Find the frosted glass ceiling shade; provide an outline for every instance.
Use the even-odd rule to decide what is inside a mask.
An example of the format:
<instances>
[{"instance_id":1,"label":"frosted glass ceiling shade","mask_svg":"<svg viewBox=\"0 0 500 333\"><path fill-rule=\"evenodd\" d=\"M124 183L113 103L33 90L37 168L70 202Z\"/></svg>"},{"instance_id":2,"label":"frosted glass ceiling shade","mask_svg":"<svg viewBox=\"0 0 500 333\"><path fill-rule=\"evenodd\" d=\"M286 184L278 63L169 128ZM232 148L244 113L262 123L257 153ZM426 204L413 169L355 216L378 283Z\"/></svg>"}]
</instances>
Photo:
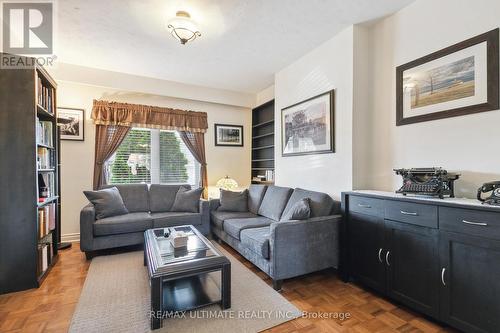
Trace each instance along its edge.
<instances>
[{"instance_id":1,"label":"frosted glass ceiling shade","mask_svg":"<svg viewBox=\"0 0 500 333\"><path fill-rule=\"evenodd\" d=\"M227 176L217 181L216 186L216 187L227 190L233 190L237 188L238 187L238 183L233 179L232 179Z\"/></svg>"},{"instance_id":2,"label":"frosted glass ceiling shade","mask_svg":"<svg viewBox=\"0 0 500 333\"><path fill-rule=\"evenodd\" d=\"M172 36L181 42L181 44L185 44L201 36L197 26L188 13L184 11L179 11L176 13L176 17L169 22L167 27Z\"/></svg>"}]
</instances>

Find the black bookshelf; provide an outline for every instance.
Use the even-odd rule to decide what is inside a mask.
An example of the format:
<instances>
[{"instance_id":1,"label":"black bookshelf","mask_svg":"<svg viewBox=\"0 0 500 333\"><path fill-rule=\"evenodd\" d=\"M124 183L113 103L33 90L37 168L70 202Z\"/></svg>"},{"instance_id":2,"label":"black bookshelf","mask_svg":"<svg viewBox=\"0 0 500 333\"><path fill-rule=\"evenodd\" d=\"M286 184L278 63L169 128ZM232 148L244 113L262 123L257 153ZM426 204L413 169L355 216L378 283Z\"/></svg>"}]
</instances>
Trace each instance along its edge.
<instances>
[{"instance_id":1,"label":"black bookshelf","mask_svg":"<svg viewBox=\"0 0 500 333\"><path fill-rule=\"evenodd\" d=\"M0 248L0 294L39 287L57 260L60 233L59 180L59 146L57 124L56 83L43 68L38 66L30 69L10 69L0 68L0 151L1 155L0 164Z\"/></svg>"},{"instance_id":2,"label":"black bookshelf","mask_svg":"<svg viewBox=\"0 0 500 333\"><path fill-rule=\"evenodd\" d=\"M274 171L275 167L274 152L275 135L274 110L274 100L271 101L259 106L252 110L252 153L251 180L253 184L274 184ZM260 176L264 176L259 180L255 180Z\"/></svg>"}]
</instances>

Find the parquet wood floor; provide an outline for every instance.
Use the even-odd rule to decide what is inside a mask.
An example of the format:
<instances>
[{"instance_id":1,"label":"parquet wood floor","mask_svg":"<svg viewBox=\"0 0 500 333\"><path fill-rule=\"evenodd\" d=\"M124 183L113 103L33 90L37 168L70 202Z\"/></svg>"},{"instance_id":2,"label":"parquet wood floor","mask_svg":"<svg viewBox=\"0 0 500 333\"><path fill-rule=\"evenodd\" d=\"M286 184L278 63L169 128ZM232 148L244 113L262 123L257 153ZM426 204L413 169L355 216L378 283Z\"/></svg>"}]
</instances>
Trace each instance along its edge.
<instances>
[{"instance_id":1,"label":"parquet wood floor","mask_svg":"<svg viewBox=\"0 0 500 333\"><path fill-rule=\"evenodd\" d=\"M339 280L334 271L323 271L302 277L286 280L283 285L282 295L303 311L328 313L337 312L350 314L350 319L299 318L268 330L267 333L300 332L354 332L358 333L377 332L385 333L392 332L410 333L419 332L455 332L451 329L441 326L407 309L392 303L351 283L346 284ZM79 244L75 243L71 249L60 252L60 258L40 288L11 294L0 295L0 333L37 332L66 332L83 286L90 262L86 261L84 254L79 251ZM236 258L271 286L271 280L266 275L228 246L223 246Z\"/></svg>"}]
</instances>

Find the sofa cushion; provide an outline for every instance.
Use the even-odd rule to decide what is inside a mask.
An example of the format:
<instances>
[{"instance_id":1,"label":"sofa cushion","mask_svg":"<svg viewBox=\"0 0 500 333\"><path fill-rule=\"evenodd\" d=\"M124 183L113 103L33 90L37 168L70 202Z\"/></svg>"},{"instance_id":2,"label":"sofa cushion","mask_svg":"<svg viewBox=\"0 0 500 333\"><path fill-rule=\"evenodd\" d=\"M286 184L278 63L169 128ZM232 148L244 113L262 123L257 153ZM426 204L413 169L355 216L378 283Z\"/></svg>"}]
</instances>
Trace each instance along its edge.
<instances>
[{"instance_id":1,"label":"sofa cushion","mask_svg":"<svg viewBox=\"0 0 500 333\"><path fill-rule=\"evenodd\" d=\"M96 191L84 191L84 194L87 198L93 205L95 210L95 215L96 219L101 219L114 216L126 214L129 212L125 206L119 191L116 187L111 187L113 188L109 188Z\"/></svg>"},{"instance_id":2,"label":"sofa cushion","mask_svg":"<svg viewBox=\"0 0 500 333\"><path fill-rule=\"evenodd\" d=\"M280 221L303 220L307 219L309 218L311 214L310 205L310 200L309 198L305 198L298 201L294 204L287 210L284 212L280 220Z\"/></svg>"},{"instance_id":3,"label":"sofa cushion","mask_svg":"<svg viewBox=\"0 0 500 333\"><path fill-rule=\"evenodd\" d=\"M331 214L334 204L334 200L328 195L324 193L306 190L300 188L296 188L290 198L284 210L284 215L297 202L305 198L309 198L310 200L311 217L327 216Z\"/></svg>"},{"instance_id":4,"label":"sofa cushion","mask_svg":"<svg viewBox=\"0 0 500 333\"><path fill-rule=\"evenodd\" d=\"M258 215L259 208L264 197L265 193L267 189L267 185L253 184L249 186L248 193L248 210L253 213Z\"/></svg>"},{"instance_id":5,"label":"sofa cushion","mask_svg":"<svg viewBox=\"0 0 500 333\"><path fill-rule=\"evenodd\" d=\"M268 259L270 258L269 240L270 236L270 228L268 225L267 227L253 228L246 229L241 231L240 235L241 239L241 244L253 251L255 253L262 256L263 258Z\"/></svg>"},{"instance_id":6,"label":"sofa cushion","mask_svg":"<svg viewBox=\"0 0 500 333\"><path fill-rule=\"evenodd\" d=\"M100 236L122 234L126 233L141 232L152 228L152 219L147 212L136 212L123 215L104 218L96 221L93 226L95 236Z\"/></svg>"},{"instance_id":7,"label":"sofa cushion","mask_svg":"<svg viewBox=\"0 0 500 333\"><path fill-rule=\"evenodd\" d=\"M211 212L211 220L213 224L222 229L223 228L223 224L225 220L240 218L251 218L258 217L258 216L252 213L248 212L228 212L216 210Z\"/></svg>"},{"instance_id":8,"label":"sofa cushion","mask_svg":"<svg viewBox=\"0 0 500 333\"><path fill-rule=\"evenodd\" d=\"M259 215L269 218L275 221L279 221L286 205L291 195L293 190L291 188L275 186L268 186L258 212Z\"/></svg>"},{"instance_id":9,"label":"sofa cushion","mask_svg":"<svg viewBox=\"0 0 500 333\"><path fill-rule=\"evenodd\" d=\"M122 184L120 185L106 185L101 188L105 188L116 187L119 191L123 200L125 205L129 212L149 212L148 189L148 184Z\"/></svg>"},{"instance_id":10,"label":"sofa cushion","mask_svg":"<svg viewBox=\"0 0 500 333\"><path fill-rule=\"evenodd\" d=\"M173 212L186 212L199 213L199 204L202 192L203 192L203 188L194 189L190 190L184 187L180 187L177 193L173 204L171 210Z\"/></svg>"},{"instance_id":11,"label":"sofa cushion","mask_svg":"<svg viewBox=\"0 0 500 333\"><path fill-rule=\"evenodd\" d=\"M181 186L186 188L191 189L190 185L171 185L151 184L149 190L149 204L151 212L166 212L170 211L173 205L176 195L178 191Z\"/></svg>"},{"instance_id":12,"label":"sofa cushion","mask_svg":"<svg viewBox=\"0 0 500 333\"><path fill-rule=\"evenodd\" d=\"M192 225L200 225L202 222L201 218L201 214L197 213L185 212L160 212L156 213L152 213L150 214L153 220L153 228L158 228L174 226L185 225L191 224Z\"/></svg>"},{"instance_id":13,"label":"sofa cushion","mask_svg":"<svg viewBox=\"0 0 500 333\"><path fill-rule=\"evenodd\" d=\"M260 217L229 219L224 221L223 226L223 230L228 234L234 238L240 239L240 231L250 228L254 228L268 226L274 221L270 219L265 217L258 216Z\"/></svg>"},{"instance_id":14,"label":"sofa cushion","mask_svg":"<svg viewBox=\"0 0 500 333\"><path fill-rule=\"evenodd\" d=\"M241 192L230 191L222 189L220 189L220 205L217 210L221 211L244 212L248 212L248 189Z\"/></svg>"}]
</instances>

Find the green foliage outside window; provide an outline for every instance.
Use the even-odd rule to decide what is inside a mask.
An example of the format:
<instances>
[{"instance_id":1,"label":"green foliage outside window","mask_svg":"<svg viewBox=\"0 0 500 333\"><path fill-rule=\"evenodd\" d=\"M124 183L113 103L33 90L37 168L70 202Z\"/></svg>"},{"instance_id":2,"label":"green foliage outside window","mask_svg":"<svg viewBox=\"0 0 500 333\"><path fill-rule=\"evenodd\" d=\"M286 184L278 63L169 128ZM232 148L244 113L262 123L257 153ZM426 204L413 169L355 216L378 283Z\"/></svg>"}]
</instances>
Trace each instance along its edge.
<instances>
[{"instance_id":1,"label":"green foliage outside window","mask_svg":"<svg viewBox=\"0 0 500 333\"><path fill-rule=\"evenodd\" d=\"M186 183L188 179L188 175L186 167L188 161L181 149L179 140L174 132L170 132L160 131L160 183Z\"/></svg>"},{"instance_id":2,"label":"green foliage outside window","mask_svg":"<svg viewBox=\"0 0 500 333\"><path fill-rule=\"evenodd\" d=\"M110 174L109 184L151 183L151 130L145 130L131 129L117 150L109 168ZM187 169L188 160L181 149L181 144L175 132L164 131L160 131L159 136L159 167L159 183L186 183L189 179Z\"/></svg>"},{"instance_id":3,"label":"green foliage outside window","mask_svg":"<svg viewBox=\"0 0 500 333\"><path fill-rule=\"evenodd\" d=\"M110 183L116 184L142 183L140 182L150 183L151 179L150 164L151 140L151 131L135 130L131 129L119 147L116 152L114 161L111 167L111 176Z\"/></svg>"}]
</instances>

